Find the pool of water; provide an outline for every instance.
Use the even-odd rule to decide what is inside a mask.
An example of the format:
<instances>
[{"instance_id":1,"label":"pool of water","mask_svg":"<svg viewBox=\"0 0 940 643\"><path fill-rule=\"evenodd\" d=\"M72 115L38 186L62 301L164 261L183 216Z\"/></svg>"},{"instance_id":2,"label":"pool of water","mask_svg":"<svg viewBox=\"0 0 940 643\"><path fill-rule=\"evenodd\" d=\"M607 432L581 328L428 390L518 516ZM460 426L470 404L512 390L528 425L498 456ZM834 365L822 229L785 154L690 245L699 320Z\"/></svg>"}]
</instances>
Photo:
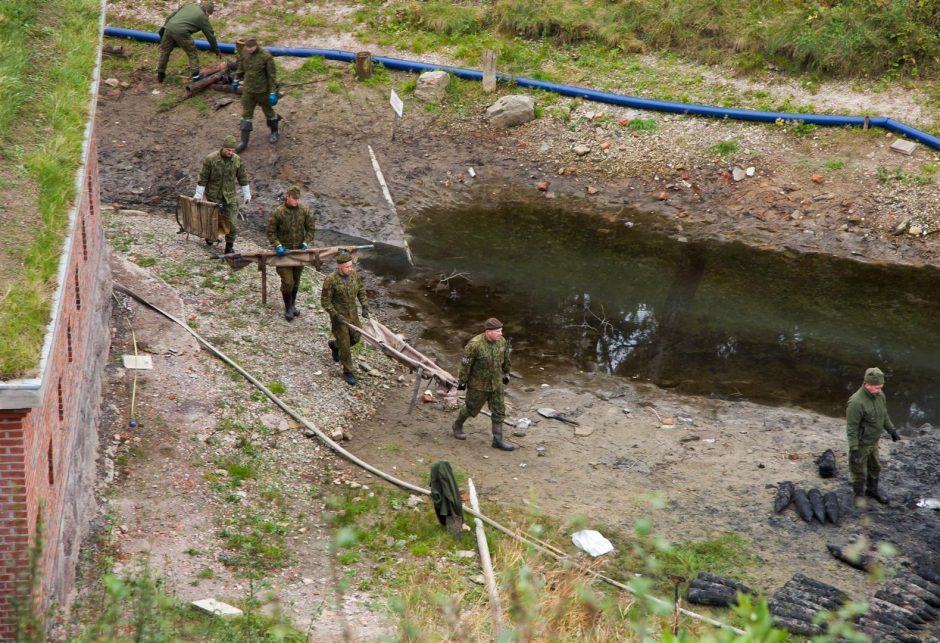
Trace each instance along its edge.
<instances>
[{"instance_id":1,"label":"pool of water","mask_svg":"<svg viewBox=\"0 0 940 643\"><path fill-rule=\"evenodd\" d=\"M940 274L937 269L874 265L814 255L763 251L736 244L682 241L650 230L640 213L623 212L605 217L512 204L494 208L426 212L412 220L408 228L418 272L407 272L375 257L371 261L396 299L414 301L425 329L423 337L453 354L489 315L501 318L514 347L514 367L520 370L573 367L648 381L684 392L773 404L799 405L835 416L842 415L846 398L859 386L865 367L878 365L887 373L886 391L895 423L940 423L940 302L936 295Z\"/></svg>"}]
</instances>

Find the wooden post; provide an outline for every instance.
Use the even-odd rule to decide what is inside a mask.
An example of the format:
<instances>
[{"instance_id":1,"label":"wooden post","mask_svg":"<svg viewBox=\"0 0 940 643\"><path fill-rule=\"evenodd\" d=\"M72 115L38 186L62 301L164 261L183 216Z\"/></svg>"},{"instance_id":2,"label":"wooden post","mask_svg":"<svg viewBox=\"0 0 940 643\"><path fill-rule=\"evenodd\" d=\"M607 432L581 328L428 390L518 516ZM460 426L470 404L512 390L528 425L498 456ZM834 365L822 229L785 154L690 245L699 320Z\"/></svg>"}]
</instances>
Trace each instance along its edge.
<instances>
[{"instance_id":1,"label":"wooden post","mask_svg":"<svg viewBox=\"0 0 940 643\"><path fill-rule=\"evenodd\" d=\"M423 368L419 366L416 372L416 379L415 386L408 410L409 415L412 413L415 403L417 396L418 396L423 375Z\"/></svg>"},{"instance_id":2,"label":"wooden post","mask_svg":"<svg viewBox=\"0 0 940 643\"><path fill-rule=\"evenodd\" d=\"M258 269L261 273L261 286L262 306L266 305L266 297L267 293L266 280L267 275L266 272L266 257L260 257L258 264Z\"/></svg>"},{"instance_id":3,"label":"wooden post","mask_svg":"<svg viewBox=\"0 0 940 643\"><path fill-rule=\"evenodd\" d=\"M493 627L493 640L499 640L499 634L502 628L501 613L494 572L482 520L475 516L476 537L481 559L481 566L492 611ZM477 495L472 479L467 479L470 504L474 512L480 513Z\"/></svg>"},{"instance_id":4,"label":"wooden post","mask_svg":"<svg viewBox=\"0 0 940 643\"><path fill-rule=\"evenodd\" d=\"M493 93L496 89L496 53L492 50L484 50L482 56L482 65L483 73L482 87L485 93Z\"/></svg>"},{"instance_id":5,"label":"wooden post","mask_svg":"<svg viewBox=\"0 0 940 643\"><path fill-rule=\"evenodd\" d=\"M373 68L371 53L367 51L357 52L355 60L355 71L357 80L362 81L372 76Z\"/></svg>"}]
</instances>

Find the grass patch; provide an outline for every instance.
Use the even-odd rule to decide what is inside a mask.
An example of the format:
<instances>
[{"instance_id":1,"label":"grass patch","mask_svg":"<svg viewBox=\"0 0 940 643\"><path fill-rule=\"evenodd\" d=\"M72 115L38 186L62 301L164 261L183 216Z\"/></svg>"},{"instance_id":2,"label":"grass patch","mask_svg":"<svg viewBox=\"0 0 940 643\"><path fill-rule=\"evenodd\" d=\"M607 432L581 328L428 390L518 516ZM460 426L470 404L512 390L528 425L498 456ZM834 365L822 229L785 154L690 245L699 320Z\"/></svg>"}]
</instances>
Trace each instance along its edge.
<instances>
[{"instance_id":1,"label":"grass patch","mask_svg":"<svg viewBox=\"0 0 940 643\"><path fill-rule=\"evenodd\" d=\"M97 55L99 4L91 0L64 0L53 5L24 0L8 0L0 10L0 85L5 100L0 107L0 143L5 147L22 144L22 166L5 156L0 162L0 175L6 180L4 192L24 194L35 210L23 214L32 222L28 238L15 238L16 246L22 248L23 271L13 283L0 285L0 380L35 372L51 305L51 299L67 222L68 211L75 196L75 173L80 167L83 138L90 100L88 83ZM0 243L15 243L3 233ZM25 135L40 130L43 136Z\"/></svg>"},{"instance_id":2,"label":"grass patch","mask_svg":"<svg viewBox=\"0 0 940 643\"><path fill-rule=\"evenodd\" d=\"M740 147L737 141L733 140L724 140L708 148L708 153L713 156L726 157L734 154L739 151Z\"/></svg>"},{"instance_id":3,"label":"grass patch","mask_svg":"<svg viewBox=\"0 0 940 643\"><path fill-rule=\"evenodd\" d=\"M832 170L838 170L843 168L846 162L842 159L829 159L822 163L821 167Z\"/></svg>"},{"instance_id":4,"label":"grass patch","mask_svg":"<svg viewBox=\"0 0 940 643\"><path fill-rule=\"evenodd\" d=\"M658 121L653 118L643 119L645 118L637 118L630 121L626 128L632 131L654 131L658 129Z\"/></svg>"}]
</instances>

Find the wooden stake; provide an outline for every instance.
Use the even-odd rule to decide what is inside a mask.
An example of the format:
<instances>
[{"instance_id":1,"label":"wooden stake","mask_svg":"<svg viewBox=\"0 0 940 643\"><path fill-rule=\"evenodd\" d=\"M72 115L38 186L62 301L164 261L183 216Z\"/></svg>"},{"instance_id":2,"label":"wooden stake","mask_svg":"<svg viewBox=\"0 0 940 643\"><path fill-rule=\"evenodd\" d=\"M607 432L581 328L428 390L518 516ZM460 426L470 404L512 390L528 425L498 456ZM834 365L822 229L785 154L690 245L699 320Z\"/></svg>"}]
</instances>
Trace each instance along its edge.
<instances>
[{"instance_id":1,"label":"wooden stake","mask_svg":"<svg viewBox=\"0 0 940 643\"><path fill-rule=\"evenodd\" d=\"M355 60L355 71L357 80L362 81L371 77L373 73L373 65L371 53L367 51L357 52Z\"/></svg>"},{"instance_id":2,"label":"wooden stake","mask_svg":"<svg viewBox=\"0 0 940 643\"><path fill-rule=\"evenodd\" d=\"M266 280L267 282L266 263L266 257L260 257L258 263L258 269L261 274L261 288L262 306L266 305L267 293L267 287Z\"/></svg>"},{"instance_id":3,"label":"wooden stake","mask_svg":"<svg viewBox=\"0 0 940 643\"><path fill-rule=\"evenodd\" d=\"M496 53L492 50L484 50L482 56L482 66L483 72L482 87L485 93L493 93L496 89Z\"/></svg>"},{"instance_id":4,"label":"wooden stake","mask_svg":"<svg viewBox=\"0 0 940 643\"><path fill-rule=\"evenodd\" d=\"M416 377L415 386L408 410L409 415L412 413L415 403L417 397L419 393L423 374L423 368L419 366L416 372Z\"/></svg>"},{"instance_id":5,"label":"wooden stake","mask_svg":"<svg viewBox=\"0 0 940 643\"><path fill-rule=\"evenodd\" d=\"M480 554L482 569L492 611L493 627L493 639L498 640L502 627L501 612L493 567L482 521L475 516L476 537ZM468 479L469 498L472 510L479 514L480 510L476 491L472 479Z\"/></svg>"}]
</instances>

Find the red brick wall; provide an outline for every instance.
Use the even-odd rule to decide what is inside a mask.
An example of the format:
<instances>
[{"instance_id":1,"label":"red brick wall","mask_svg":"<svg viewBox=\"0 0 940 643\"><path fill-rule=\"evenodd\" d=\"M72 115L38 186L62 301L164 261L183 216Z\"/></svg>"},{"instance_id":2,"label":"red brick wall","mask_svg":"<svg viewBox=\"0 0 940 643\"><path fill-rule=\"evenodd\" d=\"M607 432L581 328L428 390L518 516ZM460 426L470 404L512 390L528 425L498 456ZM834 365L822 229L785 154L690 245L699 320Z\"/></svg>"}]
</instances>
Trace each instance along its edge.
<instances>
[{"instance_id":1,"label":"red brick wall","mask_svg":"<svg viewBox=\"0 0 940 643\"><path fill-rule=\"evenodd\" d=\"M39 403L31 408L0 410L0 639L11 638L14 624L13 604L23 593L30 548L36 541L36 525L41 513L43 540L36 593L42 607L65 601L73 583L80 540L94 509L93 495L101 369L107 353L109 335L110 287L108 252L100 219L99 185L95 139L91 131L79 198L63 253L58 286L40 374Z\"/></svg>"}]
</instances>

